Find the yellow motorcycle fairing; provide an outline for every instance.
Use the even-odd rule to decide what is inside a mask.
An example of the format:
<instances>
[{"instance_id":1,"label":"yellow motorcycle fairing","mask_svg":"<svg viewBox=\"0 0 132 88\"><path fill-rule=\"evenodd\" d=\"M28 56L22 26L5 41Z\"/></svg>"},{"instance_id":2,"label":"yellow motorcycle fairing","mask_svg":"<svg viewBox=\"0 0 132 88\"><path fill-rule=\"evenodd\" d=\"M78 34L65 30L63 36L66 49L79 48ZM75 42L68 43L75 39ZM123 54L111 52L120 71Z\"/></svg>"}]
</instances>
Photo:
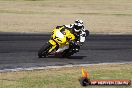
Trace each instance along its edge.
<instances>
[{"instance_id":1,"label":"yellow motorcycle fairing","mask_svg":"<svg viewBox=\"0 0 132 88\"><path fill-rule=\"evenodd\" d=\"M52 52L53 48L54 50L55 48L57 45L58 44L59 46L63 46L69 44L70 39L71 40L74 40L75 38L75 37L68 29L64 29L64 26L61 27L57 29L56 27L52 32L51 39L50 38L49 43L53 44L52 45L52 48L48 51L51 52ZM65 30L61 32L62 29L63 29ZM62 32L63 32L63 33L62 34Z\"/></svg>"},{"instance_id":2,"label":"yellow motorcycle fairing","mask_svg":"<svg viewBox=\"0 0 132 88\"><path fill-rule=\"evenodd\" d=\"M70 41L68 40L74 40L75 38L75 37L68 29L64 29L64 31L62 33L61 30L65 27L61 27L57 29L55 28L52 32L51 38L55 41L60 45L64 45Z\"/></svg>"},{"instance_id":3,"label":"yellow motorcycle fairing","mask_svg":"<svg viewBox=\"0 0 132 88\"><path fill-rule=\"evenodd\" d=\"M52 46L49 50L48 52L51 52L54 48L55 50L56 45L57 46L56 42L50 39L49 42L51 45L52 43Z\"/></svg>"}]
</instances>

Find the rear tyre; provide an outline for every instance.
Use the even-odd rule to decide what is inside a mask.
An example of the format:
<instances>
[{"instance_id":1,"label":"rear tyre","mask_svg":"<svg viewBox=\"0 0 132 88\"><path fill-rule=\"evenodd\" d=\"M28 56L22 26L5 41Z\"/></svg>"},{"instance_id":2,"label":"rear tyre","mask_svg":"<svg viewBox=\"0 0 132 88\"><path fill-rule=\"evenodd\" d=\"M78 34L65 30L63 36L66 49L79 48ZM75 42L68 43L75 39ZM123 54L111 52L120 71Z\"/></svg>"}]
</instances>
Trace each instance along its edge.
<instances>
[{"instance_id":1,"label":"rear tyre","mask_svg":"<svg viewBox=\"0 0 132 88\"><path fill-rule=\"evenodd\" d=\"M62 57L66 58L64 57L68 58L75 53L71 51L73 50L67 49L67 50L63 51Z\"/></svg>"},{"instance_id":2,"label":"rear tyre","mask_svg":"<svg viewBox=\"0 0 132 88\"><path fill-rule=\"evenodd\" d=\"M48 55L48 53L49 49L53 46L49 43L46 43L46 44L42 46L38 52L38 57L40 58L49 56Z\"/></svg>"},{"instance_id":3,"label":"rear tyre","mask_svg":"<svg viewBox=\"0 0 132 88\"><path fill-rule=\"evenodd\" d=\"M64 50L62 56L63 57L69 58L71 56L75 53L79 52L80 46L76 44L74 43L76 42L71 42L69 46L69 49Z\"/></svg>"}]
</instances>

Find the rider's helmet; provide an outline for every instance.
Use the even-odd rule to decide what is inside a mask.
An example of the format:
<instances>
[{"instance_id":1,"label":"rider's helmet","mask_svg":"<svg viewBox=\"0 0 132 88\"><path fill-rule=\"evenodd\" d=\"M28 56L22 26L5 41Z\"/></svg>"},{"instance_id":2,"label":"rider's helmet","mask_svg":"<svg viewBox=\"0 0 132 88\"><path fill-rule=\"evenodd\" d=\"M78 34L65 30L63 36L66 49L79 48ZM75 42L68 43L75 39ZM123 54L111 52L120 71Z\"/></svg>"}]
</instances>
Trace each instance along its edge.
<instances>
[{"instance_id":1,"label":"rider's helmet","mask_svg":"<svg viewBox=\"0 0 132 88\"><path fill-rule=\"evenodd\" d=\"M75 20L74 27L74 31L76 32L80 32L83 26L83 21L81 20Z\"/></svg>"}]
</instances>

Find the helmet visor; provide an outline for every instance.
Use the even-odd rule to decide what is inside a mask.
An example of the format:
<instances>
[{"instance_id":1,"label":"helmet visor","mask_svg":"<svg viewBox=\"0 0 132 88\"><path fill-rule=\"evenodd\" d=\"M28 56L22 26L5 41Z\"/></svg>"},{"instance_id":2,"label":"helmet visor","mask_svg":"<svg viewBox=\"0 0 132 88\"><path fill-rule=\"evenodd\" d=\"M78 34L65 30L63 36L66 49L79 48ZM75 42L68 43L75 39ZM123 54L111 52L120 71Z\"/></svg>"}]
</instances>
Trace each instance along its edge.
<instances>
[{"instance_id":1,"label":"helmet visor","mask_svg":"<svg viewBox=\"0 0 132 88\"><path fill-rule=\"evenodd\" d=\"M74 27L77 31L78 30L82 29L82 26L74 25Z\"/></svg>"}]
</instances>

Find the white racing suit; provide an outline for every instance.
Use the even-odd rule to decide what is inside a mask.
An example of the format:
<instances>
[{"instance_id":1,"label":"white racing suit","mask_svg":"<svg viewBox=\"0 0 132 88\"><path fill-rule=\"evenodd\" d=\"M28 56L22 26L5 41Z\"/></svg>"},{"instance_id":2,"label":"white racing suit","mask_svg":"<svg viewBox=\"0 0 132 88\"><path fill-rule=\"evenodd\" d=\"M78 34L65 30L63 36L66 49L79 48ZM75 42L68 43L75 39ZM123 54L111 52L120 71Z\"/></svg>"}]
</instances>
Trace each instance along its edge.
<instances>
[{"instance_id":1,"label":"white racing suit","mask_svg":"<svg viewBox=\"0 0 132 88\"><path fill-rule=\"evenodd\" d=\"M75 35L76 39L74 40L79 43L81 47L85 41L86 35L85 29L84 26L83 26L80 32L76 33L75 31L76 34ZM55 52L62 52L70 47L68 46L70 45L66 45L63 47L59 47L59 49ZM74 24L70 24L68 25L64 25L65 27L72 30L73 32L74 29ZM74 34L75 33L73 33L73 34Z\"/></svg>"}]
</instances>

